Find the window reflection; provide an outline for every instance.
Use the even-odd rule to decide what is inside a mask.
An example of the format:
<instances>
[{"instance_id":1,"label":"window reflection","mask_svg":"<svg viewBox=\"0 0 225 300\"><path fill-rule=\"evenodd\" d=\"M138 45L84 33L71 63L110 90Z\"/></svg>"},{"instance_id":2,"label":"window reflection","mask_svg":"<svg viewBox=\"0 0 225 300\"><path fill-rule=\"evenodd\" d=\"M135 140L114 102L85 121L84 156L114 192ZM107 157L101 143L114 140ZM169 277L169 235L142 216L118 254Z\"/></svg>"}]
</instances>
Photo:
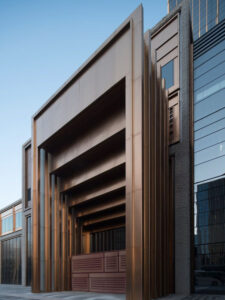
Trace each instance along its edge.
<instances>
[{"instance_id":1,"label":"window reflection","mask_svg":"<svg viewBox=\"0 0 225 300\"><path fill-rule=\"evenodd\" d=\"M195 97L196 101L197 102L201 101L215 93L225 88L225 78L217 80L216 81L216 82L212 84L208 85L196 93Z\"/></svg>"},{"instance_id":2,"label":"window reflection","mask_svg":"<svg viewBox=\"0 0 225 300\"><path fill-rule=\"evenodd\" d=\"M203 74L199 77L195 79L194 90L196 91L201 88L203 87L207 88L207 85L213 81L214 80L218 80L219 83L221 79L221 76L225 75L225 61L221 61L220 64L207 72Z\"/></svg>"},{"instance_id":3,"label":"window reflection","mask_svg":"<svg viewBox=\"0 0 225 300\"><path fill-rule=\"evenodd\" d=\"M195 193L194 212L194 233L195 255L195 291L203 293L225 293L225 178L221 178L225 173L225 72L225 61L224 57L225 49L225 40L195 60L194 65L194 141L194 166ZM214 19L212 10L212 21ZM211 5L214 5L211 0Z\"/></svg>"},{"instance_id":4,"label":"window reflection","mask_svg":"<svg viewBox=\"0 0 225 300\"><path fill-rule=\"evenodd\" d=\"M196 190L195 219L195 234L194 238L195 244L195 287L197 292L213 292L224 291L225 287L225 179L223 178L196 185L195 190Z\"/></svg>"},{"instance_id":5,"label":"window reflection","mask_svg":"<svg viewBox=\"0 0 225 300\"><path fill-rule=\"evenodd\" d=\"M206 31L206 1L208 0L200 0L200 36L202 36Z\"/></svg>"},{"instance_id":6,"label":"window reflection","mask_svg":"<svg viewBox=\"0 0 225 300\"><path fill-rule=\"evenodd\" d=\"M216 25L217 9L217 1L213 0L207 0L208 2L208 17L207 15L208 21L208 30L209 30Z\"/></svg>"},{"instance_id":7,"label":"window reflection","mask_svg":"<svg viewBox=\"0 0 225 300\"><path fill-rule=\"evenodd\" d=\"M219 22L225 18L225 0L219 0Z\"/></svg>"},{"instance_id":8,"label":"window reflection","mask_svg":"<svg viewBox=\"0 0 225 300\"><path fill-rule=\"evenodd\" d=\"M199 36L199 1L192 1L193 9L193 37L195 41Z\"/></svg>"},{"instance_id":9,"label":"window reflection","mask_svg":"<svg viewBox=\"0 0 225 300\"><path fill-rule=\"evenodd\" d=\"M174 60L172 60L165 65L161 67L161 75L164 80L165 78L165 85L166 89L167 89L174 85Z\"/></svg>"},{"instance_id":10,"label":"window reflection","mask_svg":"<svg viewBox=\"0 0 225 300\"><path fill-rule=\"evenodd\" d=\"M18 212L16 214L16 229L21 228L22 228L22 211Z\"/></svg>"},{"instance_id":11,"label":"window reflection","mask_svg":"<svg viewBox=\"0 0 225 300\"><path fill-rule=\"evenodd\" d=\"M225 105L224 99L225 95L225 89L223 89L221 90L215 94L214 94L202 101L196 104L194 110L195 108L194 116L196 121L203 118L208 116L208 115L218 111L221 109L223 109Z\"/></svg>"},{"instance_id":12,"label":"window reflection","mask_svg":"<svg viewBox=\"0 0 225 300\"><path fill-rule=\"evenodd\" d=\"M3 215L2 218L2 234L5 234L9 232L13 231L13 215L11 214L9 215L4 217Z\"/></svg>"}]
</instances>

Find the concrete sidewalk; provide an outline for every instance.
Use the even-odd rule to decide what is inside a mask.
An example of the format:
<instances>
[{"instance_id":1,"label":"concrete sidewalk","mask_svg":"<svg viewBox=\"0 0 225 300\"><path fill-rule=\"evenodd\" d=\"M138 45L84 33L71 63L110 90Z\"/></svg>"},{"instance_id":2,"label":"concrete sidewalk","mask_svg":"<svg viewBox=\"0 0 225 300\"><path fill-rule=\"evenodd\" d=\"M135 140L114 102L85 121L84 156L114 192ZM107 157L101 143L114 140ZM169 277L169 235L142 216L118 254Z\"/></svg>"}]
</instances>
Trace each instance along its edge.
<instances>
[{"instance_id":1,"label":"concrete sidewalk","mask_svg":"<svg viewBox=\"0 0 225 300\"><path fill-rule=\"evenodd\" d=\"M81 292L63 292L41 293L32 293L30 287L26 287L19 285L0 285L0 300L5 300L9 299L14 300L27 300L25 299L34 300L44 299L55 300L65 300L63 299L72 300L126 300L126 295L106 294L89 293ZM165 297L159 298L156 300L225 300L225 295L198 295L193 295L188 296L182 295L172 295Z\"/></svg>"},{"instance_id":2,"label":"concrete sidewalk","mask_svg":"<svg viewBox=\"0 0 225 300\"><path fill-rule=\"evenodd\" d=\"M225 300L225 295L201 295L196 294L187 296L183 295L172 295L165 297L158 298L157 300Z\"/></svg>"},{"instance_id":3,"label":"concrete sidewalk","mask_svg":"<svg viewBox=\"0 0 225 300\"><path fill-rule=\"evenodd\" d=\"M30 287L26 287L18 285L0 285L0 300L5 300L9 299L14 300L23 300L27 299L32 300L42 299L57 300L61 300L65 299L72 300L125 300L126 296L125 295L105 294L89 293L81 292L63 292L41 293L32 293Z\"/></svg>"}]
</instances>

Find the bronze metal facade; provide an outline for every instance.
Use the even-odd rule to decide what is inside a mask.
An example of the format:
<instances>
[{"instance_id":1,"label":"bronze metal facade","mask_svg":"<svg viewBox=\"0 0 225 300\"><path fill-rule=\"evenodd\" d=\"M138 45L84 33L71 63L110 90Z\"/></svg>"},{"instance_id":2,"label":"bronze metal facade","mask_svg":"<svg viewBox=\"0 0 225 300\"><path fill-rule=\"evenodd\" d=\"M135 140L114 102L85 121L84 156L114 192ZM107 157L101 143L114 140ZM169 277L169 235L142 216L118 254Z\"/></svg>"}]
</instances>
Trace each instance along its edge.
<instances>
[{"instance_id":1,"label":"bronze metal facade","mask_svg":"<svg viewBox=\"0 0 225 300\"><path fill-rule=\"evenodd\" d=\"M122 223L126 222L126 246L128 267L127 278L128 283L127 296L131 299L143 298L142 280L143 276L143 246L142 242L143 226L142 216L143 204L142 170L143 166L142 147L143 124L142 117L143 89L143 40L142 7L139 7L106 42L76 73L73 77L33 118L33 134L32 138L33 156L33 281L32 285L33 291L45 291L70 289L70 259L72 253L77 254L82 253L82 238L84 233L95 224L103 224ZM99 216L89 212L87 218L80 218L84 213L76 209L76 202L96 200L92 193L98 193L99 197L105 197L106 189L103 181L108 181L108 193L112 195L112 190L125 187L125 194L119 193L114 202L114 207L105 208L98 204L98 211L106 211ZM69 208L71 201L75 201L75 217Z\"/></svg>"},{"instance_id":2,"label":"bronze metal facade","mask_svg":"<svg viewBox=\"0 0 225 300\"><path fill-rule=\"evenodd\" d=\"M190 188L189 183L184 191L175 188L176 179L187 177L186 171L180 169L183 147L190 149L190 138L184 125L185 117L184 111L189 107L189 72L182 83L180 76L188 64L191 53L188 9L180 7L151 30L143 34L143 13L141 5L131 15L50 99L33 117L32 130L32 139L23 146L23 192L24 214L24 243L28 252L29 240L29 218L32 217L32 292L70 290L80 279L88 290L90 286L86 275L78 280L78 275L71 272L72 257L90 255L94 252L125 250L127 267L114 276L108 274L111 280L126 274L126 298L135 300L155 298L175 292L179 292L177 275L182 269L180 258L188 266L190 246L188 242L184 245L179 241L183 238L176 233L175 221L186 230L190 223L180 219L180 212L177 208L183 200L184 206L190 205L190 194L186 190ZM23 282L28 283L29 263L29 255L24 253L23 264L26 271L23 276ZM102 273L97 276L91 273L90 278L94 282L101 279ZM187 150L185 165L191 162L191 152ZM112 237L119 232L124 232L117 241ZM176 249L181 249L181 257L176 257ZM186 41L188 46L183 50L182 39ZM183 290L190 290L189 281ZM187 252L182 257L184 246ZM187 278L191 274L185 269ZM186 218L190 218L189 210ZM185 237L189 242L190 237ZM181 59L181 47L183 52Z\"/></svg>"}]
</instances>

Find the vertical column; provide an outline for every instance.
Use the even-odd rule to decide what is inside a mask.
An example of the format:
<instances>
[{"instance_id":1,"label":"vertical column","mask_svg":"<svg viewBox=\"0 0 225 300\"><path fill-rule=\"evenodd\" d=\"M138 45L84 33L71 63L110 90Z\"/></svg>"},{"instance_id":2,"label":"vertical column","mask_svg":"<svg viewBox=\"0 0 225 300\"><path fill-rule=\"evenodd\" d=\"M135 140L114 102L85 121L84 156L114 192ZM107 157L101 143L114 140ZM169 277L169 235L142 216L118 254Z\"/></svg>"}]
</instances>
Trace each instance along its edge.
<instances>
[{"instance_id":1,"label":"vertical column","mask_svg":"<svg viewBox=\"0 0 225 300\"><path fill-rule=\"evenodd\" d=\"M61 199L62 207L62 222L61 227L62 225L62 229L61 234L62 232L61 241L61 247L62 261L61 259L62 267L62 273L61 271L62 277L62 290L66 290L67 288L68 270L67 266L68 262L68 222L67 203L67 198L66 194L64 197L63 194Z\"/></svg>"},{"instance_id":2,"label":"vertical column","mask_svg":"<svg viewBox=\"0 0 225 300\"><path fill-rule=\"evenodd\" d=\"M12 210L13 212L13 232L15 232L16 224L16 217L15 219L16 215L15 212L15 208L14 206Z\"/></svg>"},{"instance_id":3,"label":"vertical column","mask_svg":"<svg viewBox=\"0 0 225 300\"><path fill-rule=\"evenodd\" d=\"M26 247L27 243L27 231L26 216L24 214L24 207L23 205L22 222L22 235L21 239L22 239L21 249L22 253L21 252L22 265L21 269L22 273L22 285L24 286L26 285L27 277L27 263L26 265L27 257L27 251Z\"/></svg>"},{"instance_id":4,"label":"vertical column","mask_svg":"<svg viewBox=\"0 0 225 300\"><path fill-rule=\"evenodd\" d=\"M72 214L71 227L72 227L71 234L71 244L72 250L71 248L72 254L71 254L72 256L75 255L76 251L75 245L76 237L75 222L75 209L73 206L72 210Z\"/></svg>"},{"instance_id":5,"label":"vertical column","mask_svg":"<svg viewBox=\"0 0 225 300\"><path fill-rule=\"evenodd\" d=\"M76 219L76 226L75 243L75 255L77 255L81 254L82 250L82 225L79 219L77 217Z\"/></svg>"},{"instance_id":6,"label":"vertical column","mask_svg":"<svg viewBox=\"0 0 225 300\"><path fill-rule=\"evenodd\" d=\"M68 222L69 218L68 211L68 197L69 196L65 195L65 231L65 286L65 290L69 290L71 285L70 284L71 280L70 275L70 267L69 250L69 244L68 246L69 240L69 227Z\"/></svg>"},{"instance_id":7,"label":"vertical column","mask_svg":"<svg viewBox=\"0 0 225 300\"><path fill-rule=\"evenodd\" d=\"M143 186L143 135L142 127L143 120L142 118L143 110L143 31L142 6L139 6L132 15L130 22L130 52L127 53L127 59L130 59L130 71L126 77L126 157L126 240L127 262L127 299L129 300L144 299L143 288L143 269L144 265L143 260L143 192L142 188Z\"/></svg>"},{"instance_id":8,"label":"vertical column","mask_svg":"<svg viewBox=\"0 0 225 300\"><path fill-rule=\"evenodd\" d=\"M2 243L0 240L0 285L2 282L2 275L1 277L2 273L2 260L1 255L2 247ZM1 230L0 232L1 234Z\"/></svg>"},{"instance_id":9,"label":"vertical column","mask_svg":"<svg viewBox=\"0 0 225 300\"><path fill-rule=\"evenodd\" d=\"M1 280L2 266L1 251L1 240L0 243L0 283L2 283ZM0 215L0 237L2 233L2 226L1 213Z\"/></svg>"},{"instance_id":10,"label":"vertical column","mask_svg":"<svg viewBox=\"0 0 225 300\"><path fill-rule=\"evenodd\" d=\"M51 161L51 157L50 154L46 153L45 158L45 290L46 292L51 290L51 258L50 260L51 254L50 233L51 226L50 225L50 190L49 173Z\"/></svg>"},{"instance_id":11,"label":"vertical column","mask_svg":"<svg viewBox=\"0 0 225 300\"><path fill-rule=\"evenodd\" d=\"M44 149L40 149L40 291L45 291L45 151Z\"/></svg>"},{"instance_id":12,"label":"vertical column","mask_svg":"<svg viewBox=\"0 0 225 300\"><path fill-rule=\"evenodd\" d=\"M149 88L150 82L149 78L150 70L150 63L149 59L150 55L150 36L149 32L147 32L144 39L145 44L144 61L144 112L143 116L144 120L143 119L144 127L144 150L143 148L144 154L144 187L143 185L144 191L144 206L143 210L144 212L144 224L143 228L144 238L144 274L143 278L144 282L144 299L150 299L150 277L151 279L150 272L150 194L149 196L150 188L150 172L149 174L150 168L149 164L150 162L150 155L149 142L150 130L149 119L150 115L149 112L150 106L149 108L150 100L150 86ZM168 5L169 7L169 0Z\"/></svg>"},{"instance_id":13,"label":"vertical column","mask_svg":"<svg viewBox=\"0 0 225 300\"><path fill-rule=\"evenodd\" d=\"M71 258L71 257L73 254L73 244L72 240L73 236L72 233L73 235L73 227L72 214L71 209L68 213L69 228L68 230L69 238L68 236L69 240L69 245L68 254L70 258Z\"/></svg>"},{"instance_id":14,"label":"vertical column","mask_svg":"<svg viewBox=\"0 0 225 300\"><path fill-rule=\"evenodd\" d=\"M55 265L55 290L58 291L60 290L60 245L60 210L59 212L60 206L60 178L58 177L56 178L55 195L55 210L54 217L55 215L54 222L55 220L54 225L55 230L54 233L54 247L55 253L54 257Z\"/></svg>"},{"instance_id":15,"label":"vertical column","mask_svg":"<svg viewBox=\"0 0 225 300\"><path fill-rule=\"evenodd\" d=\"M51 232L51 287L52 291L55 291L55 229L56 231L55 224L55 175L51 175L51 225L52 223Z\"/></svg>"},{"instance_id":16,"label":"vertical column","mask_svg":"<svg viewBox=\"0 0 225 300\"><path fill-rule=\"evenodd\" d=\"M72 286L71 285L71 266L72 248L72 217L71 210L68 205L69 203L69 197L68 199L67 207L68 217L68 273L67 286L67 290L71 290Z\"/></svg>"},{"instance_id":17,"label":"vertical column","mask_svg":"<svg viewBox=\"0 0 225 300\"><path fill-rule=\"evenodd\" d=\"M39 237L40 231L40 204L39 186L40 172L40 153L36 145L36 123L34 120L33 125L32 150L33 169L32 176L32 292L40 292L40 241Z\"/></svg>"}]
</instances>

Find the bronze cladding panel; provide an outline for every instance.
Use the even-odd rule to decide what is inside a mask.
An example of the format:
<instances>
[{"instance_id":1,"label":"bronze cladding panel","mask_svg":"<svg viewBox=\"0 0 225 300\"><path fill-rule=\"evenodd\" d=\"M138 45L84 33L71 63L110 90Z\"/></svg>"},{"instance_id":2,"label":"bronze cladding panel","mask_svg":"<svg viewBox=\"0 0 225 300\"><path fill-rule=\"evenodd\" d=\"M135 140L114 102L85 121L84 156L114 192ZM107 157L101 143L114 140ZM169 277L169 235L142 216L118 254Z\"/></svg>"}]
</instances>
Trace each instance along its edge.
<instances>
[{"instance_id":1,"label":"bronze cladding panel","mask_svg":"<svg viewBox=\"0 0 225 300\"><path fill-rule=\"evenodd\" d=\"M40 110L33 118L32 152L33 156L33 181L32 185L33 195L33 277L32 290L36 292L40 291L40 263L39 252L40 246L39 231L39 201L39 163L38 150L40 146L48 148L50 142L53 135L57 138L57 133L93 103L102 95L123 79L125 83L125 119L121 119L117 114L118 122L108 122L107 137L119 130L125 128L125 154L115 156L82 175L62 177L62 185L58 178L56 183L55 224L54 252L55 266L54 277L56 290L66 289L68 258L68 249L63 247L67 245L68 235L68 226L65 220L68 213L66 201L61 201L62 192L72 188L76 188L98 176L114 169L118 166L125 166L126 172L126 210L105 217L105 221L111 217L115 219L126 218L127 285L127 300L143 299L143 238L143 205L142 181L143 151L142 147L143 131L142 125L143 97L142 85L143 81L143 30L142 9L141 5L134 12L92 56L52 98ZM52 154L51 160L53 164L46 166L46 189L45 194L46 216L50 215L50 186L48 182L51 169L64 168L66 163L76 159L78 155L93 148L94 145L99 144L104 137L96 132L87 142L83 143L84 148L79 150L72 144L66 148L64 153ZM80 221L76 220L75 244L76 254L81 253L81 241L83 226ZM45 240L46 246L50 246L50 235L51 219L46 217ZM46 268L46 290L51 289L51 268ZM46 266L50 265L50 250L45 248L45 256ZM104 221L104 218L97 220L93 218L83 224L88 224L98 221ZM63 154L67 155L63 161Z\"/></svg>"},{"instance_id":2,"label":"bronze cladding panel","mask_svg":"<svg viewBox=\"0 0 225 300\"><path fill-rule=\"evenodd\" d=\"M40 176L39 165L39 153L36 144L36 124L37 123L33 122L33 127L32 144L33 166L32 192L33 193L32 198L32 221L33 231L32 238L33 236L32 247L32 291L35 292L40 292L40 259L39 255L40 251L39 249L40 245L39 234L40 230L39 207L39 180Z\"/></svg>"},{"instance_id":3,"label":"bronze cladding panel","mask_svg":"<svg viewBox=\"0 0 225 300\"><path fill-rule=\"evenodd\" d=\"M169 151L168 147L169 143L168 122L168 91L165 91L165 83L161 78L160 69L156 59L157 55L156 50L160 48L162 44L177 34L177 21L169 23L168 27L165 26L161 31L159 30L152 38L149 31L145 35L145 70L144 93L144 185L144 281L144 298L147 299L161 297L173 292L171 289L171 283L173 276L173 250L171 246L171 242L173 231L171 224L173 224L173 209L169 190L171 181L169 181ZM162 59L164 49L161 48L160 59Z\"/></svg>"}]
</instances>

